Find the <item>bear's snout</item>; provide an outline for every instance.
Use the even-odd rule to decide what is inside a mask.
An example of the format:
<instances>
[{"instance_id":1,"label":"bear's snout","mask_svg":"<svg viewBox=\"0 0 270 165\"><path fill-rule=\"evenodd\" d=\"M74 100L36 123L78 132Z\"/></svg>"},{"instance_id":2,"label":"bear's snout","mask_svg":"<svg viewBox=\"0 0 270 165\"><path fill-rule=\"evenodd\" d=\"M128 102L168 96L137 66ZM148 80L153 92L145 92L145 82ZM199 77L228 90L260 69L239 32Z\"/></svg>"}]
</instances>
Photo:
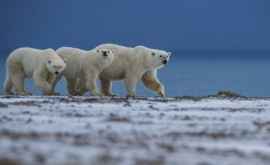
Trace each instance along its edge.
<instances>
[{"instance_id":1,"label":"bear's snout","mask_svg":"<svg viewBox=\"0 0 270 165\"><path fill-rule=\"evenodd\" d=\"M108 55L106 51L104 51L102 52L104 57L107 57Z\"/></svg>"},{"instance_id":2,"label":"bear's snout","mask_svg":"<svg viewBox=\"0 0 270 165\"><path fill-rule=\"evenodd\" d=\"M57 71L54 73L57 75L60 73Z\"/></svg>"},{"instance_id":3,"label":"bear's snout","mask_svg":"<svg viewBox=\"0 0 270 165\"><path fill-rule=\"evenodd\" d=\"M167 60L162 60L164 61L161 63L166 64L169 62Z\"/></svg>"}]
</instances>

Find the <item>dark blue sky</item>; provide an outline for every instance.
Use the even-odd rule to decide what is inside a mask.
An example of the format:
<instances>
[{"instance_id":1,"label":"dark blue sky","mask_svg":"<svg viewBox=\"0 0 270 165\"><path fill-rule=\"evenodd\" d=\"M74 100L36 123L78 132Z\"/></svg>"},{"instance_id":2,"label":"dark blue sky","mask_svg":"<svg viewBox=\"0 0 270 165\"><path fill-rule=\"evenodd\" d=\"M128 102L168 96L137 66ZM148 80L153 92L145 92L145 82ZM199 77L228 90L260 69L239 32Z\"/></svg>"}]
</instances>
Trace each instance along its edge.
<instances>
[{"instance_id":1,"label":"dark blue sky","mask_svg":"<svg viewBox=\"0 0 270 165\"><path fill-rule=\"evenodd\" d=\"M67 46L86 48L91 48L100 43L111 42L133 46L134 45L144 45L157 48L176 49L270 49L270 4L269 0L135 0L27 0L2 0L0 7L0 17L1 21L0 30L0 50L8 50L23 46L30 46L40 48Z\"/></svg>"}]
</instances>

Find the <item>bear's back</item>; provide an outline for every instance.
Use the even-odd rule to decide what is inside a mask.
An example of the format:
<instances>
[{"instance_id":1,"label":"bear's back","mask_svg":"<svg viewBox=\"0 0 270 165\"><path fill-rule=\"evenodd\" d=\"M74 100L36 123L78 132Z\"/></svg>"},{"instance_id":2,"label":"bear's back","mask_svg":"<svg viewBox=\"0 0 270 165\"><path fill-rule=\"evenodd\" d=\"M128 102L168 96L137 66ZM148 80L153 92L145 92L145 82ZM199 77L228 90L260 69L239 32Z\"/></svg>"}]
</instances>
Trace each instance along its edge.
<instances>
[{"instance_id":1,"label":"bear's back","mask_svg":"<svg viewBox=\"0 0 270 165\"><path fill-rule=\"evenodd\" d=\"M57 48L56 52L65 62L66 63L66 67L63 73L64 75L68 75L72 77L76 77L76 75L80 73L81 66L81 62L82 54L83 54L87 51L76 48L68 47L62 47L58 49Z\"/></svg>"},{"instance_id":2,"label":"bear's back","mask_svg":"<svg viewBox=\"0 0 270 165\"><path fill-rule=\"evenodd\" d=\"M10 65L16 65L22 69L23 69L24 72L26 77L31 77L33 73L34 70L37 69L38 65L42 62L42 50L28 47L23 47L21 48L15 49L10 55L7 60L7 64Z\"/></svg>"}]
</instances>

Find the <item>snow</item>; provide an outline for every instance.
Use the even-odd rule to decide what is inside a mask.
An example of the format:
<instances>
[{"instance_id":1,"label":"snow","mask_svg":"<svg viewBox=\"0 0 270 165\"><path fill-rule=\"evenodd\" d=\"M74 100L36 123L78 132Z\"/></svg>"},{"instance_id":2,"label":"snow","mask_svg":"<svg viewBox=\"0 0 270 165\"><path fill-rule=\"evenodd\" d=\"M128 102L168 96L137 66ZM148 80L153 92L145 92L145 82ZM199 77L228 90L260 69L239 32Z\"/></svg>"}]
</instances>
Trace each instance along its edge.
<instances>
[{"instance_id":1,"label":"snow","mask_svg":"<svg viewBox=\"0 0 270 165\"><path fill-rule=\"evenodd\" d=\"M187 165L218 164L224 165L235 164L257 165L270 163L270 98L223 98L219 97L189 98L141 98L129 99L118 97L69 97L65 96L49 97L34 96L26 97L2 97L0 99L0 163L9 160L21 164L121 164L125 165L134 164L183 164Z\"/></svg>"}]
</instances>

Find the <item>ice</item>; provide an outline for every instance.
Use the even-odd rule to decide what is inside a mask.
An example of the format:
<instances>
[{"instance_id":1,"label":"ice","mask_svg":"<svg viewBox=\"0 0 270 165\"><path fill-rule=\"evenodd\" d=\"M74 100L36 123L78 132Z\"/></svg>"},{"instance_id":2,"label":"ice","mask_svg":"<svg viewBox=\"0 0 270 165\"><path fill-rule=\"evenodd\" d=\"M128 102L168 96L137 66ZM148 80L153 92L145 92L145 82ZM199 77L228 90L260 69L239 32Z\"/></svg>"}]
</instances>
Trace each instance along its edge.
<instances>
[{"instance_id":1,"label":"ice","mask_svg":"<svg viewBox=\"0 0 270 165\"><path fill-rule=\"evenodd\" d=\"M3 97L0 100L0 164L5 161L13 161L18 164L121 164L125 165L132 164L183 164L188 165L211 164L219 164L223 165L232 164L270 164L270 98L236 98L208 97L195 99L189 98L138 98L130 99L118 97L113 98L107 97L69 97L65 96L51 97L40 97L36 96L24 97Z\"/></svg>"}]
</instances>

